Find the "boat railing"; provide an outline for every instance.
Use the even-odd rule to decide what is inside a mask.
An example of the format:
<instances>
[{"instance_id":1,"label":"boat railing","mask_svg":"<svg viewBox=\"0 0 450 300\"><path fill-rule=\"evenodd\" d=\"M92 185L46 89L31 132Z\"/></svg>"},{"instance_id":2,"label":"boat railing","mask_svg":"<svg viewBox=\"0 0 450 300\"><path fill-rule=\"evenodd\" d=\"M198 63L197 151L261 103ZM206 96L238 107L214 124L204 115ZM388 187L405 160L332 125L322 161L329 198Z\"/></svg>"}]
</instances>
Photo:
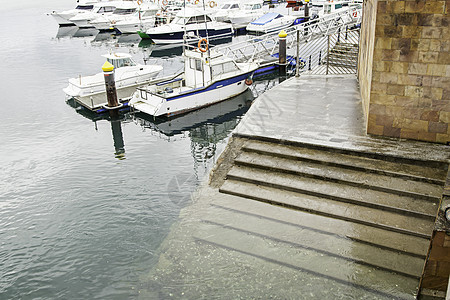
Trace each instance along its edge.
<instances>
[{"instance_id":1,"label":"boat railing","mask_svg":"<svg viewBox=\"0 0 450 300\"><path fill-rule=\"evenodd\" d=\"M361 18L362 12L360 8L353 7L349 7L338 12L330 14L284 29L287 35L286 40L287 47L295 47L297 42L301 44L319 38L345 30L349 28L355 27L361 23ZM257 61L269 56L271 56L278 52L278 32L255 36L249 36L246 40L228 45L214 47L215 50L220 52L224 55L238 62Z\"/></svg>"}]
</instances>

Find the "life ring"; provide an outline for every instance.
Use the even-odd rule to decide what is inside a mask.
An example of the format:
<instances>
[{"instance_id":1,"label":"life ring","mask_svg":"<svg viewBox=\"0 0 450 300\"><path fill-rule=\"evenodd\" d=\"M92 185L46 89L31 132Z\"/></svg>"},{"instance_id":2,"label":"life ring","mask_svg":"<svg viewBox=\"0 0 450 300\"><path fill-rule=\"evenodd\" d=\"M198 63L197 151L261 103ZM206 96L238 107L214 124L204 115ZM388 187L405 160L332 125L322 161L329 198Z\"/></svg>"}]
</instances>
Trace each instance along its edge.
<instances>
[{"instance_id":1,"label":"life ring","mask_svg":"<svg viewBox=\"0 0 450 300\"><path fill-rule=\"evenodd\" d=\"M142 4L142 0L137 0L137 4L140 5Z\"/></svg>"},{"instance_id":2,"label":"life ring","mask_svg":"<svg viewBox=\"0 0 450 300\"><path fill-rule=\"evenodd\" d=\"M209 4L210 8L213 8L217 6L217 3L214 1L210 1Z\"/></svg>"},{"instance_id":3,"label":"life ring","mask_svg":"<svg viewBox=\"0 0 450 300\"><path fill-rule=\"evenodd\" d=\"M354 11L352 14L352 15L355 19L357 16L357 11Z\"/></svg>"},{"instance_id":4,"label":"life ring","mask_svg":"<svg viewBox=\"0 0 450 300\"><path fill-rule=\"evenodd\" d=\"M199 40L198 45L198 49L202 52L206 52L208 49L208 43L206 39L204 38L203 38ZM202 42L205 42L205 47L202 47Z\"/></svg>"},{"instance_id":5,"label":"life ring","mask_svg":"<svg viewBox=\"0 0 450 300\"><path fill-rule=\"evenodd\" d=\"M194 4L197 5L199 2L199 0L196 0Z\"/></svg>"},{"instance_id":6,"label":"life ring","mask_svg":"<svg viewBox=\"0 0 450 300\"><path fill-rule=\"evenodd\" d=\"M162 4L165 6L167 6L168 2L168 0L162 0Z\"/></svg>"},{"instance_id":7,"label":"life ring","mask_svg":"<svg viewBox=\"0 0 450 300\"><path fill-rule=\"evenodd\" d=\"M245 84L249 86L252 85L253 81L251 78L247 78L246 80L245 78Z\"/></svg>"}]
</instances>

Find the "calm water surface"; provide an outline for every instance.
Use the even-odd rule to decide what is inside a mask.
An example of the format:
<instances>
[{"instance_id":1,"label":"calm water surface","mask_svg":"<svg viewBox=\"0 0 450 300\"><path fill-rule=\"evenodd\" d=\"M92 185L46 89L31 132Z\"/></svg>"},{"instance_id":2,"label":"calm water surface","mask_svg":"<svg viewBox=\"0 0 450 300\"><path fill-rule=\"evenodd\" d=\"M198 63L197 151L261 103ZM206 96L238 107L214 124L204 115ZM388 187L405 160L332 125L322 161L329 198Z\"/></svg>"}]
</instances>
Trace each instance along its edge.
<instances>
[{"instance_id":1,"label":"calm water surface","mask_svg":"<svg viewBox=\"0 0 450 300\"><path fill-rule=\"evenodd\" d=\"M0 299L118 299L133 298L140 276L148 272L158 257L158 247L177 218L181 208L189 203L189 195L205 176L226 144L227 138L243 113L248 99L237 99L234 103L216 108L219 113L227 116L214 122L214 113L208 111L198 114L197 118L211 119L201 124L188 118L172 123L154 124L150 121L129 115L116 122L94 118L68 105L62 90L70 77L99 72L104 60L101 56L110 49L131 53L138 62L148 61L165 65L164 73L170 74L181 68L181 59L166 49L153 49L132 38L113 39L108 35L95 35L68 29L58 30L56 22L47 13L53 10L65 10L75 6L75 0L41 0L3 3L0 20L1 60L0 84L2 112L0 153L2 157L0 179Z\"/></svg>"}]
</instances>

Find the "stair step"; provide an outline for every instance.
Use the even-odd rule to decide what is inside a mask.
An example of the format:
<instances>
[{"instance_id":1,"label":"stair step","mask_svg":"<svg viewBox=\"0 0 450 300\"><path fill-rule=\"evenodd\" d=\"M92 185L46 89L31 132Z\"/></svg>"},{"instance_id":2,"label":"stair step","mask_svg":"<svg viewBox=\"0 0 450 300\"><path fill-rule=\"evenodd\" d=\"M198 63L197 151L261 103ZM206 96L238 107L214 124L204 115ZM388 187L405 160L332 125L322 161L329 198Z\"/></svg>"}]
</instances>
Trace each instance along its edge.
<instances>
[{"instance_id":1,"label":"stair step","mask_svg":"<svg viewBox=\"0 0 450 300\"><path fill-rule=\"evenodd\" d=\"M273 270L295 271L298 276L304 277L307 282L316 280L322 282L328 282L329 287L339 285L339 289L346 290L351 286L351 294L357 299L370 297L377 298L405 298L413 293L418 284L418 279L405 276L368 266L359 265L337 257L324 254L311 249L298 247L271 239L249 234L244 234L231 228L205 223L199 229L195 238L197 242L211 246L210 250L221 257L240 257L246 261L250 261L252 266L262 263L264 265L269 264ZM358 271L355 275L355 267Z\"/></svg>"},{"instance_id":2,"label":"stair step","mask_svg":"<svg viewBox=\"0 0 450 300\"><path fill-rule=\"evenodd\" d=\"M275 220L262 219L256 216L232 213L217 207L211 207L212 213L205 216L202 221L216 226L233 230L243 233L264 238L294 246L300 249L310 250L360 265L370 266L394 272L415 278L419 278L422 272L424 262L424 258L415 257L396 251L389 250L374 246L369 244L357 242L346 237L318 231L314 229L303 228L301 229L292 224L280 223Z\"/></svg>"},{"instance_id":3,"label":"stair step","mask_svg":"<svg viewBox=\"0 0 450 300\"><path fill-rule=\"evenodd\" d=\"M330 217L367 225L388 230L420 237L425 238L429 238L433 227L433 222L411 216L406 216L388 211L381 211L377 209L328 199L290 191L289 181L282 177L267 176L264 172L260 171L233 167L229 174L230 179L226 180L220 189L221 192L260 201Z\"/></svg>"},{"instance_id":4,"label":"stair step","mask_svg":"<svg viewBox=\"0 0 450 300\"><path fill-rule=\"evenodd\" d=\"M377 159L327 151L278 144L252 140L248 140L243 147L243 151L252 152L296 160L317 162L326 165L337 166L348 169L363 170L368 172L386 175L394 177L398 177L411 180L428 182L444 186L447 173L447 170L428 167L414 164L400 163Z\"/></svg>"},{"instance_id":5,"label":"stair step","mask_svg":"<svg viewBox=\"0 0 450 300\"><path fill-rule=\"evenodd\" d=\"M286 173L282 173L277 171L264 171L263 169L253 169L259 172L261 178L267 178L267 172L276 180L267 181L266 185L273 185L276 183L279 188L283 188L288 190L332 200L364 206L402 214L414 216L432 221L435 219L438 203L405 196L392 194L382 191L368 190L363 187L343 185L339 183L325 181L321 179L302 177ZM242 177L242 172L245 172L246 168L251 169L251 166L242 165L241 168L233 170L229 177L238 176ZM262 177L261 172L266 176ZM250 176L249 179L254 179Z\"/></svg>"},{"instance_id":6,"label":"stair step","mask_svg":"<svg viewBox=\"0 0 450 300\"><path fill-rule=\"evenodd\" d=\"M216 214L208 214L209 218L215 218L219 221L226 212L236 215L241 215L244 217L254 217L263 221L267 220L277 224L285 224L296 228L300 231L305 231L316 232L344 237L357 242L372 245L376 247L404 253L410 256L414 256L425 260L428 249L429 241L423 238L407 235L378 228L362 224L349 222L342 220L290 209L228 194L216 192L212 205L220 209Z\"/></svg>"},{"instance_id":7,"label":"stair step","mask_svg":"<svg viewBox=\"0 0 450 300\"><path fill-rule=\"evenodd\" d=\"M443 188L440 186L425 182L413 182L402 178L392 177L388 177L379 174L366 172L358 170L345 169L334 166L328 166L325 168L320 164L313 162L304 162L281 158L255 153L243 153L235 159L235 164L276 171L324 180L374 190L381 191L414 198L426 199L435 203L439 201Z\"/></svg>"}]
</instances>

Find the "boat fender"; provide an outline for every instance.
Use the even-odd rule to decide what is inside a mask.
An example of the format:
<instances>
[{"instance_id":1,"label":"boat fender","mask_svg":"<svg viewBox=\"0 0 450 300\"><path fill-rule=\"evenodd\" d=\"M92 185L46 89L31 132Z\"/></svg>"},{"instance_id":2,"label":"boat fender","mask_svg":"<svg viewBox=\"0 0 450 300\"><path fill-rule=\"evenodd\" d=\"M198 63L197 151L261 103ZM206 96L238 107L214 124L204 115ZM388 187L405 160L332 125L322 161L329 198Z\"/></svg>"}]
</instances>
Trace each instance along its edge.
<instances>
[{"instance_id":1,"label":"boat fender","mask_svg":"<svg viewBox=\"0 0 450 300\"><path fill-rule=\"evenodd\" d=\"M253 81L251 78L247 78L245 81L245 84L249 86L252 85Z\"/></svg>"},{"instance_id":2,"label":"boat fender","mask_svg":"<svg viewBox=\"0 0 450 300\"><path fill-rule=\"evenodd\" d=\"M206 39L204 38L203 38L199 40L198 45L198 49L202 52L206 52L208 49L208 43ZM205 44L204 48L203 46L202 48L202 42L206 43Z\"/></svg>"},{"instance_id":3,"label":"boat fender","mask_svg":"<svg viewBox=\"0 0 450 300\"><path fill-rule=\"evenodd\" d=\"M218 5L217 4L215 1L210 1L209 4L210 8L213 8Z\"/></svg>"}]
</instances>

